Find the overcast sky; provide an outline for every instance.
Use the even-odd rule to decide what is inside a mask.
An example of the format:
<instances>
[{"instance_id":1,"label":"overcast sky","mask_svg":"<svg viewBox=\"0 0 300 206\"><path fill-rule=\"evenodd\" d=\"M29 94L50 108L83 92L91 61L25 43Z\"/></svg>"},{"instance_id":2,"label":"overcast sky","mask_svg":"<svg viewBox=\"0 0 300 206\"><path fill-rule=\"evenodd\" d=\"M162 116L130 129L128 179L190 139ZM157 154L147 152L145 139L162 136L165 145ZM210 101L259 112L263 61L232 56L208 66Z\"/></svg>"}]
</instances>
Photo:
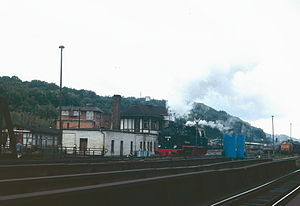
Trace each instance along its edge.
<instances>
[{"instance_id":1,"label":"overcast sky","mask_svg":"<svg viewBox=\"0 0 300 206\"><path fill-rule=\"evenodd\" d=\"M63 57L63 86L79 89L94 90L98 95L147 96L159 99L166 99L171 108L178 113L184 113L188 108L187 104L195 101L204 103L218 110L223 110L271 133L271 115L274 115L275 133L290 135L290 123L293 123L292 136L300 137L300 107L299 89L300 79L300 1L292 0L143 0L69 0L0 0L1 31L0 36L1 76L17 76L24 81L36 79L59 84L59 70L60 52L58 48L61 44L65 46Z\"/></svg>"}]
</instances>

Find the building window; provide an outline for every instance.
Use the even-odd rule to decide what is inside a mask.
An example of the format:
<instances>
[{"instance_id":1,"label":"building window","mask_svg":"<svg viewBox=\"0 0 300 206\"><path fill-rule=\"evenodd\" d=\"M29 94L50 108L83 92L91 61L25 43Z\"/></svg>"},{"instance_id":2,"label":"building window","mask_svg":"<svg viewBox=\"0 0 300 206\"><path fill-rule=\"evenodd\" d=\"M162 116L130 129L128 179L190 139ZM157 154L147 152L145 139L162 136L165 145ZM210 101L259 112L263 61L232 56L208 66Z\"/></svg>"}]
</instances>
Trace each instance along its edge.
<instances>
[{"instance_id":1,"label":"building window","mask_svg":"<svg viewBox=\"0 0 300 206\"><path fill-rule=\"evenodd\" d=\"M158 121L153 120L152 122L151 120L151 129L154 130L158 130Z\"/></svg>"},{"instance_id":2,"label":"building window","mask_svg":"<svg viewBox=\"0 0 300 206\"><path fill-rule=\"evenodd\" d=\"M140 150L142 150L142 142L140 142Z\"/></svg>"},{"instance_id":3,"label":"building window","mask_svg":"<svg viewBox=\"0 0 300 206\"><path fill-rule=\"evenodd\" d=\"M114 153L114 140L111 140L111 153Z\"/></svg>"},{"instance_id":4,"label":"building window","mask_svg":"<svg viewBox=\"0 0 300 206\"><path fill-rule=\"evenodd\" d=\"M64 116L65 116L69 115L69 111L61 111L61 115Z\"/></svg>"},{"instance_id":5,"label":"building window","mask_svg":"<svg viewBox=\"0 0 300 206\"><path fill-rule=\"evenodd\" d=\"M143 142L143 151L147 150L146 149L146 142Z\"/></svg>"},{"instance_id":6,"label":"building window","mask_svg":"<svg viewBox=\"0 0 300 206\"><path fill-rule=\"evenodd\" d=\"M147 142L147 149L149 152L150 148L150 142Z\"/></svg>"},{"instance_id":7,"label":"building window","mask_svg":"<svg viewBox=\"0 0 300 206\"><path fill-rule=\"evenodd\" d=\"M80 112L78 111L73 111L73 116L79 116L80 114Z\"/></svg>"},{"instance_id":8,"label":"building window","mask_svg":"<svg viewBox=\"0 0 300 206\"><path fill-rule=\"evenodd\" d=\"M147 120L143 120L143 129L149 129L149 121Z\"/></svg>"},{"instance_id":9,"label":"building window","mask_svg":"<svg viewBox=\"0 0 300 206\"><path fill-rule=\"evenodd\" d=\"M152 142L150 142L150 150L152 153Z\"/></svg>"},{"instance_id":10,"label":"building window","mask_svg":"<svg viewBox=\"0 0 300 206\"><path fill-rule=\"evenodd\" d=\"M67 128L69 128L70 124L68 122L67 124Z\"/></svg>"},{"instance_id":11,"label":"building window","mask_svg":"<svg viewBox=\"0 0 300 206\"><path fill-rule=\"evenodd\" d=\"M89 120L93 120L94 116L94 115L93 111L87 111L86 114L86 119Z\"/></svg>"}]
</instances>

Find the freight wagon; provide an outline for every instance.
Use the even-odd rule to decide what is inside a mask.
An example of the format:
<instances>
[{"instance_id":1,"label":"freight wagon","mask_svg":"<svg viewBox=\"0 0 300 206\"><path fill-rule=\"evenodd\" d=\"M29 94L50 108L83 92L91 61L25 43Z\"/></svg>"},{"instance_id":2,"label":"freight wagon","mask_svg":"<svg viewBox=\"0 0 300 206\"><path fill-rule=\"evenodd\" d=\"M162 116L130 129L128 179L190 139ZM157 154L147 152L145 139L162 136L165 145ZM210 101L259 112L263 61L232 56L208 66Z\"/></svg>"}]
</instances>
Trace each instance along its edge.
<instances>
[{"instance_id":1,"label":"freight wagon","mask_svg":"<svg viewBox=\"0 0 300 206\"><path fill-rule=\"evenodd\" d=\"M296 153L300 154L300 144L299 142L289 141L285 141L280 145L280 149L281 153L285 154L289 154Z\"/></svg>"}]
</instances>

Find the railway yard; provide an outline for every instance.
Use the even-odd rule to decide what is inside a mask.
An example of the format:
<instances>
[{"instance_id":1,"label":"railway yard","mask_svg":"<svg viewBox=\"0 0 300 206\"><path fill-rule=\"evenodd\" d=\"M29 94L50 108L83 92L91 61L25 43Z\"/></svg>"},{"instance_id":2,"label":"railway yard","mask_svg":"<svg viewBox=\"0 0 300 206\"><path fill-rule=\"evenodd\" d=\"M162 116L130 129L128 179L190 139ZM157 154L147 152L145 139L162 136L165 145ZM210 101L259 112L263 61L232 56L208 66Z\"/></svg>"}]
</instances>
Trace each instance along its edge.
<instances>
[{"instance_id":1,"label":"railway yard","mask_svg":"<svg viewBox=\"0 0 300 206\"><path fill-rule=\"evenodd\" d=\"M70 161L35 161L31 160L13 161L3 161L0 167L0 205L82 205L86 204L93 205L228 205L284 205L299 193L300 171L296 164L300 159L296 157L277 160L265 159L254 159L234 160L222 157L198 158L179 158L143 159L104 161L95 160L85 161L74 160Z\"/></svg>"}]
</instances>

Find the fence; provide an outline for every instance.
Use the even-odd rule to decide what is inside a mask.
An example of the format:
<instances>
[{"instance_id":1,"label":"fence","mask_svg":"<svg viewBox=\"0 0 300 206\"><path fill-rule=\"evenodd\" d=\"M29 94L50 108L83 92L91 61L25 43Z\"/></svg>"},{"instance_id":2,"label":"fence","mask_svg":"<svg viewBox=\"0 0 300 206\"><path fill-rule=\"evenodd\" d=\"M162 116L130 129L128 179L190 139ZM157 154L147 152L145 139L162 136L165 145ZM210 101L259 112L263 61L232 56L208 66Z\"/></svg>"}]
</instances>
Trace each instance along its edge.
<instances>
[{"instance_id":1,"label":"fence","mask_svg":"<svg viewBox=\"0 0 300 206\"><path fill-rule=\"evenodd\" d=\"M88 148L84 150L80 149L81 148L63 147L40 147L33 146L29 147L24 147L22 148L22 152L23 158L45 158L55 158L76 157L90 157L103 156L103 153L102 148ZM1 146L3 147L0 147L0 154L3 158L4 157L14 156L13 152L9 146L4 146L6 147Z\"/></svg>"}]
</instances>

